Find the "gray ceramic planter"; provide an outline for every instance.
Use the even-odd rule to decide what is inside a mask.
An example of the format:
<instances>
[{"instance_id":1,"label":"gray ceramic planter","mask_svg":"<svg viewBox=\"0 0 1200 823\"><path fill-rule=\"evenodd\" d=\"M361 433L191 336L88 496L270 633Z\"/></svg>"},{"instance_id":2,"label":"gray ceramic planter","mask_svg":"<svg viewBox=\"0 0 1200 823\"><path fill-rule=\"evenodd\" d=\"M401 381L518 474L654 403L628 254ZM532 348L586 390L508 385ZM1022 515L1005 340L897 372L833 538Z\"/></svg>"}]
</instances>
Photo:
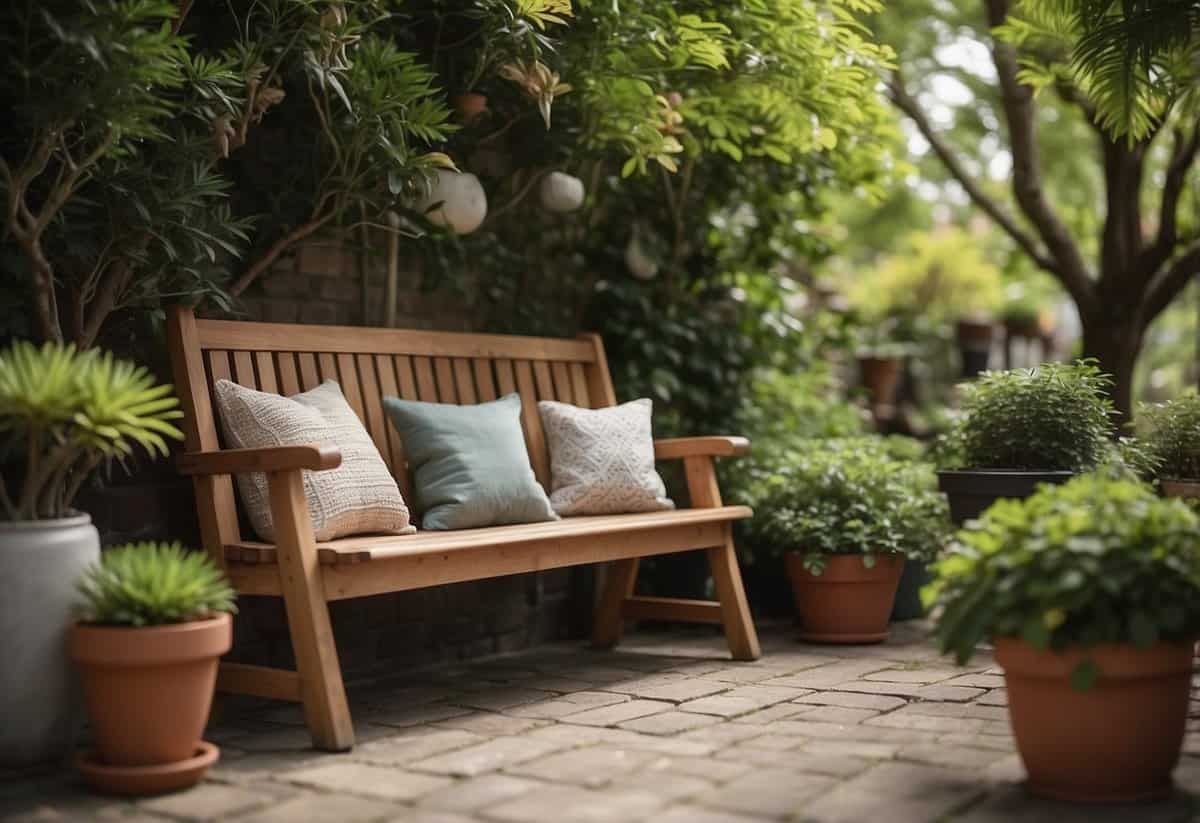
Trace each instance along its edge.
<instances>
[{"instance_id":1,"label":"gray ceramic planter","mask_svg":"<svg viewBox=\"0 0 1200 823\"><path fill-rule=\"evenodd\" d=\"M65 642L73 605L77 600L76 583L86 569L100 558L99 536L88 515L81 515L57 520L0 522L0 635L4 658L0 671L0 767L28 766L53 760L66 754L73 744L82 714L76 676L67 656Z\"/></svg>"}]
</instances>

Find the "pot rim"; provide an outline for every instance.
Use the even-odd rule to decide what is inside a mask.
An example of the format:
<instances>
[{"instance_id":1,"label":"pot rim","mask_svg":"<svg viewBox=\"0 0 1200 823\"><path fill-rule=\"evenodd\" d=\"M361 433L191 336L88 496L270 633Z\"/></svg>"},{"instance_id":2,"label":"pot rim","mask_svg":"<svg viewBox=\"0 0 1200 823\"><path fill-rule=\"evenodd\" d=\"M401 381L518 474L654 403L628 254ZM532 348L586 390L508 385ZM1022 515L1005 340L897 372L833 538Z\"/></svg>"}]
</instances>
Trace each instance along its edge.
<instances>
[{"instance_id":1,"label":"pot rim","mask_svg":"<svg viewBox=\"0 0 1200 823\"><path fill-rule=\"evenodd\" d=\"M1090 646L1072 646L1062 650L1037 649L1018 637L998 637L993 639L995 660L1006 672L1023 678L1046 679L1069 679L1076 666L1087 660L1092 660L1099 667L1102 679L1138 679L1185 673L1190 676L1192 670L1195 640L1176 642L1160 641L1144 649L1139 649L1131 643L1113 643Z\"/></svg>"},{"instance_id":2,"label":"pot rim","mask_svg":"<svg viewBox=\"0 0 1200 823\"><path fill-rule=\"evenodd\" d=\"M63 529L92 524L92 519L89 513L75 511L66 517L31 520L0 520L0 531L39 530Z\"/></svg>"},{"instance_id":3,"label":"pot rim","mask_svg":"<svg viewBox=\"0 0 1200 823\"><path fill-rule=\"evenodd\" d=\"M232 616L227 613L219 613L209 617L185 622L138 627L97 624L76 621L71 626L68 643L71 658L82 665L117 666L162 665L221 656L229 650L232 640Z\"/></svg>"}]
</instances>

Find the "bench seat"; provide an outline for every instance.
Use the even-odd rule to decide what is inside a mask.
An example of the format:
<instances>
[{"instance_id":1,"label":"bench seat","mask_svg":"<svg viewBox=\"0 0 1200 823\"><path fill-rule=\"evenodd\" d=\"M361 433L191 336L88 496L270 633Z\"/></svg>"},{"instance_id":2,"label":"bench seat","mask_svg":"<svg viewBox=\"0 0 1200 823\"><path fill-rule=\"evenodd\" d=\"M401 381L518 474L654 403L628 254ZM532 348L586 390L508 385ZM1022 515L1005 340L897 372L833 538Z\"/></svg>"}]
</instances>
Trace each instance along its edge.
<instances>
[{"instance_id":1,"label":"bench seat","mask_svg":"<svg viewBox=\"0 0 1200 823\"><path fill-rule=\"evenodd\" d=\"M553 542L568 539L726 522L750 517L753 511L747 506L732 505L714 508L677 510L630 514L571 517L558 521L450 531L425 531L407 535L371 535L316 542L319 561L322 565L352 564L374 560L403 559L473 550L495 550L520 544ZM226 562L249 564L275 564L277 551L274 545L253 541L242 541L225 546ZM559 562L551 555L536 570L601 561L593 560ZM636 547L630 556L637 556ZM604 561L618 558L604 557Z\"/></svg>"}]
</instances>

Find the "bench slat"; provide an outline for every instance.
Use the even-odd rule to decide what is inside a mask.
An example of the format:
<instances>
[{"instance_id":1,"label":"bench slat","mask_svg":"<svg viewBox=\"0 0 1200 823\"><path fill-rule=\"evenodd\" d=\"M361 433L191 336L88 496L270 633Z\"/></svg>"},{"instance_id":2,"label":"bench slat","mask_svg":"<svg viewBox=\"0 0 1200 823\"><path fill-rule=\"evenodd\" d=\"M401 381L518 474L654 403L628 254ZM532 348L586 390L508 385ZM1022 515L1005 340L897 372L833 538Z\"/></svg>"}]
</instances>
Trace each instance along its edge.
<instances>
[{"instance_id":1,"label":"bench slat","mask_svg":"<svg viewBox=\"0 0 1200 823\"><path fill-rule=\"evenodd\" d=\"M336 353L406 354L412 356L437 356L493 359L500 358L591 363L596 359L594 349L587 341L555 338L543 338L498 334L474 334L381 328L269 323L198 319L196 325L200 348L233 351L295 351L299 349L316 349Z\"/></svg>"},{"instance_id":2,"label":"bench slat","mask_svg":"<svg viewBox=\"0 0 1200 823\"><path fill-rule=\"evenodd\" d=\"M299 372L301 391L308 391L320 384L320 373L315 353L307 352L301 352L296 354Z\"/></svg>"},{"instance_id":3,"label":"bench slat","mask_svg":"<svg viewBox=\"0 0 1200 823\"><path fill-rule=\"evenodd\" d=\"M432 361L427 357L414 357L412 360L419 400L425 402L438 402L438 390L434 379Z\"/></svg>"},{"instance_id":4,"label":"bench slat","mask_svg":"<svg viewBox=\"0 0 1200 823\"><path fill-rule=\"evenodd\" d=\"M497 398L496 390L490 361L482 358L477 358L472 361L476 385L478 387L479 401L484 402L493 400Z\"/></svg>"},{"instance_id":5,"label":"bench slat","mask_svg":"<svg viewBox=\"0 0 1200 823\"><path fill-rule=\"evenodd\" d=\"M286 396L291 396L301 392L299 374L297 368L295 355L290 352L276 352L276 362L279 378L279 391Z\"/></svg>"}]
</instances>

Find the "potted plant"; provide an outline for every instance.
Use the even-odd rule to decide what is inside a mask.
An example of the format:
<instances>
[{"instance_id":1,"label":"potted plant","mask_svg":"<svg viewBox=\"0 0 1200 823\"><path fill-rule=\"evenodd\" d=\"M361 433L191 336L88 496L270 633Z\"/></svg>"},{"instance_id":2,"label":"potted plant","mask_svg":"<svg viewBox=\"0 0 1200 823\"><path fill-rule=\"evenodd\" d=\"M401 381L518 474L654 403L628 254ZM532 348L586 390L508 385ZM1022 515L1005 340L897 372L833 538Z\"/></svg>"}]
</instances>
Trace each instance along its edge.
<instances>
[{"instance_id":1,"label":"potted plant","mask_svg":"<svg viewBox=\"0 0 1200 823\"><path fill-rule=\"evenodd\" d=\"M1093 361L1080 360L1073 364L1045 364L1035 368L986 373L975 381L961 385L963 415L942 446L942 463L953 467L938 472L939 487L948 495L953 521L959 525L981 513L998 498L1022 498L1031 494L1040 483L1062 483L1078 472L1093 468L1111 452L1114 427L1111 418L1112 406L1107 394L1111 378L1100 372Z\"/></svg>"},{"instance_id":2,"label":"potted plant","mask_svg":"<svg viewBox=\"0 0 1200 823\"><path fill-rule=\"evenodd\" d=\"M1164 494L1168 496L1196 499L1200 497L1200 395L1188 393L1161 404L1143 404L1139 407L1137 419L1139 432L1138 441L1151 459L1154 473Z\"/></svg>"},{"instance_id":3,"label":"potted plant","mask_svg":"<svg viewBox=\"0 0 1200 823\"><path fill-rule=\"evenodd\" d=\"M179 416L178 401L145 370L94 350L80 353L71 346L48 344L40 348L20 341L0 352L0 429L7 468L0 482L0 637L5 638L6 665L0 667L0 763L7 766L30 765L62 756L72 745L78 718L76 685L65 651L64 637L70 622L75 580L99 557L99 537L88 515L71 508L77 491L99 467L131 456L138 445L151 455L167 453L166 439L182 437L169 421Z\"/></svg>"},{"instance_id":4,"label":"potted plant","mask_svg":"<svg viewBox=\"0 0 1200 823\"><path fill-rule=\"evenodd\" d=\"M872 643L887 639L887 625L907 557L922 561L933 559L950 529L944 498L936 492L929 468L890 457L878 439L854 438L845 440L813 441L811 448L792 453L770 477L764 479L753 497L757 516L747 525L755 542L785 553L804 640L825 643Z\"/></svg>"},{"instance_id":5,"label":"potted plant","mask_svg":"<svg viewBox=\"0 0 1200 823\"><path fill-rule=\"evenodd\" d=\"M217 747L200 739L211 707L219 658L231 647L235 592L209 558L202 553L185 551L177 544L141 543L108 550L78 585L83 599L69 637L70 655L80 669L95 749L79 758L78 765L86 780L97 789L112 794L155 794L194 786L217 757Z\"/></svg>"},{"instance_id":6,"label":"potted plant","mask_svg":"<svg viewBox=\"0 0 1200 823\"><path fill-rule=\"evenodd\" d=\"M872 411L888 408L896 402L902 371L909 347L902 343L880 339L866 342L858 347L857 356L861 384L867 392Z\"/></svg>"},{"instance_id":7,"label":"potted plant","mask_svg":"<svg viewBox=\"0 0 1200 823\"><path fill-rule=\"evenodd\" d=\"M1123 802L1151 799L1167 794L1184 735L1192 673L1192 643L1200 632L1200 519L1183 502L1158 498L1149 486L1134 480L1095 473L1042 489L1024 501L1001 500L959 534L957 542L934 568L935 579L923 595L941 613L936 630L941 646L965 663L982 640L993 640L996 661L1004 668L1011 723L1033 793L1074 801Z\"/></svg>"}]
</instances>

